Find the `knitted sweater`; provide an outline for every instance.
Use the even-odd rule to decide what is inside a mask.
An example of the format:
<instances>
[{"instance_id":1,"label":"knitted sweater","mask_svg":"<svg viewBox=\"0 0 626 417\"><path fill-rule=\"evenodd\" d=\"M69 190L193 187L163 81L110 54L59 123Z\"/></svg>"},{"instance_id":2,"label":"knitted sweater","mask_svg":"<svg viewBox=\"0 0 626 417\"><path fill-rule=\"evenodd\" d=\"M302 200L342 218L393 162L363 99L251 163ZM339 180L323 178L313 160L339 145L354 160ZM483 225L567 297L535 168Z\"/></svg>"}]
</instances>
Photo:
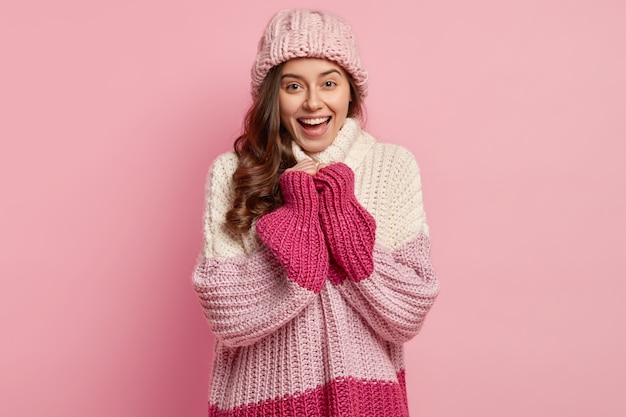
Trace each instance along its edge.
<instances>
[{"instance_id":1,"label":"knitted sweater","mask_svg":"<svg viewBox=\"0 0 626 417\"><path fill-rule=\"evenodd\" d=\"M281 189L285 202L283 207L262 217L247 235L237 236L224 228L225 216L232 202L232 175L238 163L234 153L223 154L215 160L208 176L205 217L205 247L193 275L193 282L216 341L211 388L209 396L209 417L273 416L400 417L408 415L402 345L418 333L439 289L429 256L429 236L423 207L419 169L412 154L400 146L380 143L361 129L358 120L347 119L334 142L315 158L328 164L315 177L303 172L288 172L281 176ZM294 142L293 150L297 160L308 157Z\"/></svg>"}]
</instances>

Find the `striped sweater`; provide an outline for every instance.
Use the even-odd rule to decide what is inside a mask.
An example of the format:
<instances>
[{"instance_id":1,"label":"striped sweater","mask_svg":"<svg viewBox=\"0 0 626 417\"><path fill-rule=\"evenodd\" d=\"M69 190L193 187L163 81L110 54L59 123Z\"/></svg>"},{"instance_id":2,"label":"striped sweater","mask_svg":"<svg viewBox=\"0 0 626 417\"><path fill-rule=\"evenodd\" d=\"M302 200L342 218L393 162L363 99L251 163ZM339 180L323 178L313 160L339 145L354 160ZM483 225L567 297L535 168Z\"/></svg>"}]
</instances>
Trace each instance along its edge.
<instances>
[{"instance_id":1,"label":"striped sweater","mask_svg":"<svg viewBox=\"0 0 626 417\"><path fill-rule=\"evenodd\" d=\"M314 158L329 165L313 176L302 172L289 172L281 176L281 189L285 202L283 207L260 218L250 232L243 236L234 235L224 227L225 215L232 203L232 175L238 163L234 153L223 154L215 160L208 177L204 223L205 247L193 275L194 286L216 340L208 416L221 417L269 416L408 417L402 344L416 335L437 295L439 287L429 259L429 235L423 207L419 169L412 154L400 146L380 143L361 129L358 120L347 119L334 142ZM294 142L293 150L297 160L308 157Z\"/></svg>"}]
</instances>

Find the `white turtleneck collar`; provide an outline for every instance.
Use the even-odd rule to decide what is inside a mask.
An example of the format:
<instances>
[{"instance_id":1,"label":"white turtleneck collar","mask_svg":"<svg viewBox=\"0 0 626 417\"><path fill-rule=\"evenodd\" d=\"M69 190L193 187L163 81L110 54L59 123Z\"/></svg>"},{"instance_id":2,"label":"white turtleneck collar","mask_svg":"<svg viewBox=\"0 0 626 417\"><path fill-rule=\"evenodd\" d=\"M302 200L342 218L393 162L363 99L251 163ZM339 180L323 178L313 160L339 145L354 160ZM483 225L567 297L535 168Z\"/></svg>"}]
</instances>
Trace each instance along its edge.
<instances>
[{"instance_id":1,"label":"white turtleneck collar","mask_svg":"<svg viewBox=\"0 0 626 417\"><path fill-rule=\"evenodd\" d=\"M367 151L375 141L372 137L363 131L361 129L359 120L355 118L347 118L342 126L333 142L326 149L321 152L308 155L295 141L292 141L292 151L297 162L299 162L304 159L315 159L321 163L328 164L339 162L344 162L354 170Z\"/></svg>"}]
</instances>

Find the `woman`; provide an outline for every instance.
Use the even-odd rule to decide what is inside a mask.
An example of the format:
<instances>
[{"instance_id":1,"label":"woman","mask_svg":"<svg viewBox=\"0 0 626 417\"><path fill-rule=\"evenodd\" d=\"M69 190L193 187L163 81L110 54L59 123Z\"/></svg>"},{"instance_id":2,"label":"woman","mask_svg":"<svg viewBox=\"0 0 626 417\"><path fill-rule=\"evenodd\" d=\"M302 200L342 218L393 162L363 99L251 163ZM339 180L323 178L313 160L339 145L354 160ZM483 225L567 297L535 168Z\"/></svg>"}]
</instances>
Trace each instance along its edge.
<instances>
[{"instance_id":1,"label":"woman","mask_svg":"<svg viewBox=\"0 0 626 417\"><path fill-rule=\"evenodd\" d=\"M253 103L247 115L244 132L235 142L235 152L218 156L208 177L205 219L205 247L193 277L195 286L216 341L208 416L408 416L402 345L417 334L439 288L429 260L429 238L423 207L418 167L412 154L398 146L380 143L361 129L358 118L367 88L367 74L361 63L350 27L338 17L320 11L284 10L273 16L259 45L258 55L252 71Z\"/></svg>"}]
</instances>

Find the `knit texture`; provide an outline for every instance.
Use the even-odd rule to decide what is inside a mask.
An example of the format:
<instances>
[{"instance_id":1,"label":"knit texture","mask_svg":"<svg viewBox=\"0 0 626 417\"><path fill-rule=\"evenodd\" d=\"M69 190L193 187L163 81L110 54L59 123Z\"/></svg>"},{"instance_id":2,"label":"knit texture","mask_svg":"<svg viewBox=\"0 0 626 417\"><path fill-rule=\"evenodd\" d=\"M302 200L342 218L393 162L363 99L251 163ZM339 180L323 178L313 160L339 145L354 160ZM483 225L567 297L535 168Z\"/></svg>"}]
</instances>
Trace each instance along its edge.
<instances>
[{"instance_id":1,"label":"knit texture","mask_svg":"<svg viewBox=\"0 0 626 417\"><path fill-rule=\"evenodd\" d=\"M359 203L354 194L354 175L351 169L341 161L321 169L315 177L316 188L320 195L321 201L319 213L321 224L333 261L333 281L343 281L337 267L344 271L348 277L355 281L359 281L368 277L374 271L373 252L375 237L375 220Z\"/></svg>"},{"instance_id":2,"label":"knit texture","mask_svg":"<svg viewBox=\"0 0 626 417\"><path fill-rule=\"evenodd\" d=\"M327 59L337 63L352 76L359 94L364 98L367 94L367 87L368 75L360 60L356 40L351 28L344 20L330 13L316 10L296 9L286 9L278 12L269 22L259 43L257 57L251 72L252 80L252 96L257 96L261 85L271 68L291 59L307 57Z\"/></svg>"},{"instance_id":3,"label":"knit texture","mask_svg":"<svg viewBox=\"0 0 626 417\"><path fill-rule=\"evenodd\" d=\"M281 192L284 199L284 205L280 208L261 217L257 222L256 229L258 234L280 261L287 273L288 278L305 288L317 293L321 290L328 272L329 261L324 239L318 219L319 204L313 178L310 174L299 171L290 171L283 174L280 179Z\"/></svg>"},{"instance_id":4,"label":"knit texture","mask_svg":"<svg viewBox=\"0 0 626 417\"><path fill-rule=\"evenodd\" d=\"M271 250L272 241L301 233L298 225L290 232L271 234L272 226L264 230L263 222L244 236L233 235L224 226L226 213L232 201L232 175L237 165L237 157L231 153L220 156L212 166L207 183L207 201L205 213L205 247L193 276L194 285L216 341L209 399L209 416L230 417L238 416L395 417L408 415L404 374L403 343L417 335L438 293L439 286L430 262L429 234L423 209L419 170L412 155L402 147L378 143L360 127L357 120L348 119L331 146L314 158L345 171L331 175L343 184L325 184L340 194L329 197L342 208L330 214L329 226L344 217L348 237L362 226L357 219L369 212L376 223L372 254L373 270L366 278L355 279L343 265L361 265L360 256L342 248L345 263L337 266L345 276L343 280L331 279L334 255L328 258L329 271L318 292L292 274L280 258L281 250ZM321 190L319 195L316 217L324 234L322 215L325 198ZM315 204L306 199L291 206L286 197L287 210L298 210ZM309 157L294 142L293 151L297 160ZM348 192L350 175L339 161L353 172L353 193ZM325 234L325 252L335 254ZM357 233L366 236L373 231L367 228ZM312 198L308 181L304 194ZM300 248L303 257L313 256ZM346 200L356 212L346 209ZM282 219L277 224L292 224Z\"/></svg>"}]
</instances>

